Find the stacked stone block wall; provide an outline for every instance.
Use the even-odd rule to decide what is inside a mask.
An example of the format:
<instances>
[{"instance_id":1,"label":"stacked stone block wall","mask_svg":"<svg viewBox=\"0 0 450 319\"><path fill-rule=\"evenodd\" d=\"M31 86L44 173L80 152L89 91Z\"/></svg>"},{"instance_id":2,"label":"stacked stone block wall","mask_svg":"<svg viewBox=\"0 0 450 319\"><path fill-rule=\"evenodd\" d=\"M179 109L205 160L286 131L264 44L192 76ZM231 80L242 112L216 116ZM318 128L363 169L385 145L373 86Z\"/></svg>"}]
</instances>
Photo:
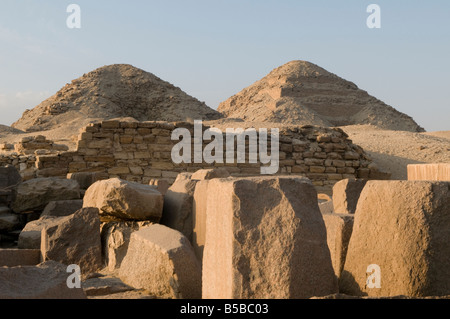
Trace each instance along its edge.
<instances>
[{"instance_id":1,"label":"stacked stone block wall","mask_svg":"<svg viewBox=\"0 0 450 319\"><path fill-rule=\"evenodd\" d=\"M261 175L260 163L227 163L225 156L225 135L224 139L224 163L194 163L193 154L191 163L174 164L171 155L173 146L180 141L171 139L172 131L177 128L187 128L191 134L191 143L195 142L194 126L190 123L146 122L122 122L115 119L92 124L81 130L76 150L49 155L14 155L0 157L0 165L11 164L17 167L27 178L36 177L65 176L69 173L82 172L106 172L109 176L147 184L153 179L166 179L172 182L181 171L193 172L201 168L224 167L234 176ZM348 178L359 178L370 179L379 173L368 168L371 160L359 146L355 145L341 129L333 129L307 126L280 129L279 160L279 169L277 174L290 175L302 175L308 177L320 191L329 192L337 181ZM247 160L248 158L249 142L247 138L246 143ZM203 146L207 145L212 141L204 139ZM209 128L203 125L203 131ZM270 151L270 137L268 147Z\"/></svg>"}]
</instances>

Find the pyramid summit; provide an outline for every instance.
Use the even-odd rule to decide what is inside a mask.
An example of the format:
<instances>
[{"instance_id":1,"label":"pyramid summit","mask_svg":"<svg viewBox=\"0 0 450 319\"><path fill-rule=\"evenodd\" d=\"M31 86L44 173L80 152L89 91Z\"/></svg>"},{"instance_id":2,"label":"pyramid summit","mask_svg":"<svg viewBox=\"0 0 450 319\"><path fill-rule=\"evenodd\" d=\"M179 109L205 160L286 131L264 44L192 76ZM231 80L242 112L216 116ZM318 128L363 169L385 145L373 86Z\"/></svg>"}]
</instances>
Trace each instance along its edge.
<instances>
[{"instance_id":1,"label":"pyramid summit","mask_svg":"<svg viewBox=\"0 0 450 319\"><path fill-rule=\"evenodd\" d=\"M355 84L340 77L312 63L305 61L292 61L275 69L266 76L220 104L217 110L225 116L255 122L271 122L287 124L312 125L329 127L362 124L370 124L384 129L420 132L425 131L411 117L398 111L360 89Z\"/></svg>"},{"instance_id":2,"label":"pyramid summit","mask_svg":"<svg viewBox=\"0 0 450 319\"><path fill-rule=\"evenodd\" d=\"M108 119L122 117L134 118L139 121L183 121L191 119L203 119L208 120L220 118L220 114L203 103L187 94L180 89L150 73L128 64L115 64L102 67L86 74L68 84L61 89L57 93L41 103L33 109L25 111L22 117L11 126L15 128L30 132L54 129L68 122L79 121L80 128L93 119Z\"/></svg>"}]
</instances>

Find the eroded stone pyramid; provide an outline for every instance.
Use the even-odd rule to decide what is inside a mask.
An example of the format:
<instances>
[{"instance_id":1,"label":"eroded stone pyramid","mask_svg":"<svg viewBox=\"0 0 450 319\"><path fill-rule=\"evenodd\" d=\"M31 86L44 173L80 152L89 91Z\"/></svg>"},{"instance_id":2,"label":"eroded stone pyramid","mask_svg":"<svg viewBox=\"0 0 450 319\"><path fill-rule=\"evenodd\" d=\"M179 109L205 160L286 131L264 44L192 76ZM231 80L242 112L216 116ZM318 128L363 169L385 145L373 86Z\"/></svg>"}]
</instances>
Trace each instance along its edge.
<instances>
[{"instance_id":1,"label":"eroded stone pyramid","mask_svg":"<svg viewBox=\"0 0 450 319\"><path fill-rule=\"evenodd\" d=\"M275 122L288 124L313 125L330 127L360 124L371 124L384 129L399 130L418 132L424 131L411 117L398 111L360 89L353 83L343 79L310 62L302 61L292 61L275 69L265 77L220 104L218 111L231 118L240 118L246 121L259 122Z\"/></svg>"},{"instance_id":2,"label":"eroded stone pyramid","mask_svg":"<svg viewBox=\"0 0 450 319\"><path fill-rule=\"evenodd\" d=\"M154 120L169 121L181 121L199 119L208 120L220 118L220 114L203 103L187 94L180 89L148 72L126 64L116 64L102 67L88 73L66 85L54 95L41 103L32 110L27 110L19 120L11 127L25 131L38 131L54 129L75 121L80 123L79 128L83 126L92 119L107 119L123 117L130 117L140 121Z\"/></svg>"}]
</instances>

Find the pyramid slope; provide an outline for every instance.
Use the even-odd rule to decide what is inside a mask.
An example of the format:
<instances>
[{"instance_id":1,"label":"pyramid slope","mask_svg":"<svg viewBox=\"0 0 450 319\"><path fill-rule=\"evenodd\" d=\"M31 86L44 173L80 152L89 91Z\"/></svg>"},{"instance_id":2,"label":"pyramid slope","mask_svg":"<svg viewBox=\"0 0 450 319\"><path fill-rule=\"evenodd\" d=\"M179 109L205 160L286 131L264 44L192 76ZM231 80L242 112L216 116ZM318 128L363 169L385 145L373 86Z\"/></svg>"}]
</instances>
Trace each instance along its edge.
<instances>
[{"instance_id":1,"label":"pyramid slope","mask_svg":"<svg viewBox=\"0 0 450 319\"><path fill-rule=\"evenodd\" d=\"M55 129L69 122L79 121L81 127L93 119L107 119L123 117L130 117L140 121L154 120L169 121L183 121L193 119L203 119L208 120L220 118L220 114L203 103L185 93L180 89L150 73L126 64L116 64L99 68L75 80L68 84L51 97L41 103L33 109L25 112L21 118L11 126L27 132Z\"/></svg>"},{"instance_id":2,"label":"pyramid slope","mask_svg":"<svg viewBox=\"0 0 450 319\"><path fill-rule=\"evenodd\" d=\"M411 117L398 111L360 89L353 83L339 77L316 65L306 61L292 61L275 69L262 79L233 96L219 105L218 111L228 117L241 118L246 121L265 122L278 122L288 124L308 124L320 126L340 126L362 124L371 124L384 129L420 132L424 131Z\"/></svg>"}]
</instances>

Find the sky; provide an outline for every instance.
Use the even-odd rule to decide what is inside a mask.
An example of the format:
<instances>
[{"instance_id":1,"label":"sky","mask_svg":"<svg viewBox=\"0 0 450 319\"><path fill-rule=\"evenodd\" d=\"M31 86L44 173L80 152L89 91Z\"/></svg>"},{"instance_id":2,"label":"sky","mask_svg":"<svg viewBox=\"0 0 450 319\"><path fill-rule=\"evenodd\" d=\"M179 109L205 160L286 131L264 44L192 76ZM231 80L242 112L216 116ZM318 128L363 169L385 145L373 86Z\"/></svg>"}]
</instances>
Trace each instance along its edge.
<instances>
[{"instance_id":1,"label":"sky","mask_svg":"<svg viewBox=\"0 0 450 319\"><path fill-rule=\"evenodd\" d=\"M275 68L293 60L304 60L314 63L347 80L398 110L411 116L428 131L450 130L450 0L421 1L413 0L277 0L197 0L131 0L127 1L81 0L0 0L0 124L10 125L19 118L26 109L30 109L54 94L67 83L101 66L118 63L126 63L155 74L215 109L220 103L266 75ZM66 21L70 14L66 10L70 4L78 4L81 10L81 28L68 28ZM366 8L371 4L378 4L381 10L381 28L368 28L366 21L370 14Z\"/></svg>"}]
</instances>

